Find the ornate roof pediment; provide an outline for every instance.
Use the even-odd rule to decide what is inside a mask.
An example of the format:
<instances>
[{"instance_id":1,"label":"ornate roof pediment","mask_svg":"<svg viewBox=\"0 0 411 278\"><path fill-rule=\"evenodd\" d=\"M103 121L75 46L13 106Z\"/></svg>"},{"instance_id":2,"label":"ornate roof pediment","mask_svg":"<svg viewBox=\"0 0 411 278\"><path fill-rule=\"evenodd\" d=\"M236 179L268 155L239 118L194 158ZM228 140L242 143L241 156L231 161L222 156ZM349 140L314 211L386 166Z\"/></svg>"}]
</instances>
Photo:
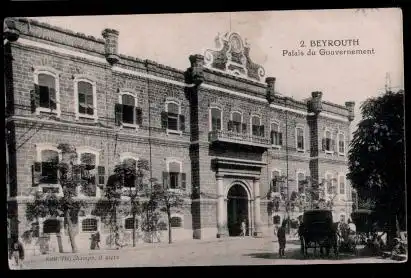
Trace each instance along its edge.
<instances>
[{"instance_id":1,"label":"ornate roof pediment","mask_svg":"<svg viewBox=\"0 0 411 278\"><path fill-rule=\"evenodd\" d=\"M204 66L210 68L220 70L236 76L255 80L260 82L265 75L265 71L263 67L253 62L249 56L250 50L250 46L245 38L244 41L239 34L234 32L229 32L223 35L218 34L215 40L215 49L207 49L204 54Z\"/></svg>"}]
</instances>

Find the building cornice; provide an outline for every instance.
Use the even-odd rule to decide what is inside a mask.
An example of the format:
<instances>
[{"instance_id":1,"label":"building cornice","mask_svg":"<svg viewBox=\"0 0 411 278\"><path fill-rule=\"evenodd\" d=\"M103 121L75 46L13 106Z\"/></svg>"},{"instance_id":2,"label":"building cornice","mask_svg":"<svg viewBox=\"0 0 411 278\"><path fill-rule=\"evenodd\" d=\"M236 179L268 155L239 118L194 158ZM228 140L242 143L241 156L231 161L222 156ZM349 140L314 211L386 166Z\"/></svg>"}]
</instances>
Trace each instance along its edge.
<instances>
[{"instance_id":1,"label":"building cornice","mask_svg":"<svg viewBox=\"0 0 411 278\"><path fill-rule=\"evenodd\" d=\"M66 48L37 41L26 38L21 38L12 45L18 45L40 49L57 53L68 56L87 60L98 64L101 66L108 66L105 58L101 55L98 56L73 50ZM195 84L188 84L182 81L174 80L144 72L135 70L133 70L118 66L115 66L111 68L113 72L121 73L153 80L178 86L192 88ZM202 83L199 88L219 91L231 95L268 105L267 100L262 97L247 94L205 83ZM315 115L303 110L295 109L280 105L272 104L269 107L302 115L306 116ZM338 116L322 112L319 116L335 120L339 120L347 123L349 119L342 116ZM163 68L167 71L167 66ZM296 103L300 103L297 100Z\"/></svg>"},{"instance_id":2,"label":"building cornice","mask_svg":"<svg viewBox=\"0 0 411 278\"><path fill-rule=\"evenodd\" d=\"M67 128L75 128L77 133L81 134L94 135L101 136L103 132L103 136L113 136L113 140L116 134L118 134L118 140L126 142L136 142L148 144L150 140L152 143L158 145L170 145L184 147L189 147L190 143L189 139L185 140L179 140L167 138L151 137L146 136L141 134L134 134L122 132L117 130L113 128L99 127L90 125L83 125L74 123L62 122L51 120L20 116L10 116L7 121L10 122L15 122L17 126L26 127L25 123L29 122L36 123L40 125L42 129L46 130L68 132L72 132Z\"/></svg>"}]
</instances>

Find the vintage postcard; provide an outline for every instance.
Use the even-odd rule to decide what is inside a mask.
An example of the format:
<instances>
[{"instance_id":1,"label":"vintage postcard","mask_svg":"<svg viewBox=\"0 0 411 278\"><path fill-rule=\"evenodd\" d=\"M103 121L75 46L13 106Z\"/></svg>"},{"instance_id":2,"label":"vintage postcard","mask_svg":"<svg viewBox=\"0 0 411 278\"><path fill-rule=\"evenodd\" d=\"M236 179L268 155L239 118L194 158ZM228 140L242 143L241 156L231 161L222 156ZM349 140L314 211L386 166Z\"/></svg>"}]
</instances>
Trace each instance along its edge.
<instances>
[{"instance_id":1,"label":"vintage postcard","mask_svg":"<svg viewBox=\"0 0 411 278\"><path fill-rule=\"evenodd\" d=\"M408 252L405 207L403 26L401 8L379 8L373 9L318 10L174 14L79 16L6 19L4 33L6 124L8 262L11 269L87 268L161 266L260 265L350 263L377 263L406 261Z\"/></svg>"}]
</instances>

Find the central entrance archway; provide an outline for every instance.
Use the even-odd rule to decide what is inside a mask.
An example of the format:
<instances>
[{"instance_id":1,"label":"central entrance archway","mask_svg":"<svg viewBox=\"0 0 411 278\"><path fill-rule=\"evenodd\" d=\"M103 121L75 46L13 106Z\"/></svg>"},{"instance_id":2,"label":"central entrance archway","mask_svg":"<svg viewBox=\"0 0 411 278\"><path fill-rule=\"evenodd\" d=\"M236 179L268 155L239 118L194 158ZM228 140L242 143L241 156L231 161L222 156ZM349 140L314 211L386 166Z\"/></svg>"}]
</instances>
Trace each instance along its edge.
<instances>
[{"instance_id":1,"label":"central entrance archway","mask_svg":"<svg viewBox=\"0 0 411 278\"><path fill-rule=\"evenodd\" d=\"M248 235L249 226L248 207L248 197L247 193L245 189L242 185L238 184L234 184L229 190L227 196L227 225L229 236L239 236L241 233L241 224L244 219L246 226L246 235Z\"/></svg>"}]
</instances>

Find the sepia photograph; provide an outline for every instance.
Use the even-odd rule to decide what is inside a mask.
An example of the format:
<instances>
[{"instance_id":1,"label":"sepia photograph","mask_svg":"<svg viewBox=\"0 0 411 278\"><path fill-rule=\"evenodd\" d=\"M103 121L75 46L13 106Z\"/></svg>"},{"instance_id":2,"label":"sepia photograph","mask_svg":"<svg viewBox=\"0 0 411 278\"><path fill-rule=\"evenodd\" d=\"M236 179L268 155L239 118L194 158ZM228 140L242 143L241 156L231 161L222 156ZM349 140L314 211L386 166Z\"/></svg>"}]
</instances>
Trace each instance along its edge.
<instances>
[{"instance_id":1,"label":"sepia photograph","mask_svg":"<svg viewBox=\"0 0 411 278\"><path fill-rule=\"evenodd\" d=\"M408 260L405 164L403 18L400 8L302 10L161 14L97 15L47 17L8 17L4 21L5 156L6 160L8 265L11 270L46 269L140 267L400 263Z\"/></svg>"}]
</instances>

